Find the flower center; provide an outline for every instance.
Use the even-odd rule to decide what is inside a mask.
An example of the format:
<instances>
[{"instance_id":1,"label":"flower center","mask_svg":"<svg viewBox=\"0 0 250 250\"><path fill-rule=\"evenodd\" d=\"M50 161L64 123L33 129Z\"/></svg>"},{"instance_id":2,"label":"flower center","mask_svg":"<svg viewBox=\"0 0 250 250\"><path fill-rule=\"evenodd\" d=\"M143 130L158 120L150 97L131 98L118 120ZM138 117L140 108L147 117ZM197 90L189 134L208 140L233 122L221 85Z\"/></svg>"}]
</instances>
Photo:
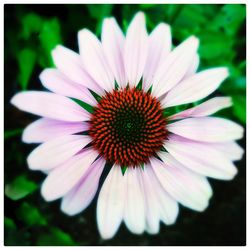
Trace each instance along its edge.
<instances>
[{"instance_id":1,"label":"flower center","mask_svg":"<svg viewBox=\"0 0 250 250\"><path fill-rule=\"evenodd\" d=\"M160 150L167 135L166 124L166 120L163 115L163 111L159 101L150 94L134 88L132 89L127 88L120 90L115 90L111 93L107 93L101 100L95 108L90 121L90 126L89 133L93 140L93 146L107 161L118 164L122 166L137 166L143 163L147 163L150 157Z\"/></svg>"}]
</instances>

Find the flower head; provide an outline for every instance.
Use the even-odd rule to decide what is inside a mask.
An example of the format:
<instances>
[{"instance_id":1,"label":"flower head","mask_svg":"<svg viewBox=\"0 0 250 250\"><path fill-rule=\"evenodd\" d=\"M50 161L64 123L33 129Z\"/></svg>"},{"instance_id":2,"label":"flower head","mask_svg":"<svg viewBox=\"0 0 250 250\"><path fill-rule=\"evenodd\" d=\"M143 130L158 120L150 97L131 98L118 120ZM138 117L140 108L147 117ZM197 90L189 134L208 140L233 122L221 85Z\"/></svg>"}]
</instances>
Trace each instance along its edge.
<instances>
[{"instance_id":1,"label":"flower head","mask_svg":"<svg viewBox=\"0 0 250 250\"><path fill-rule=\"evenodd\" d=\"M42 186L42 195L48 202L62 197L61 210L69 215L74 215L84 210L91 202L97 191L100 177L105 167L110 169L99 194L97 205L97 221L101 236L106 239L114 236L123 220L131 233L140 234L145 231L154 234L159 232L160 220L168 225L174 223L177 217L180 204L196 211L203 211L208 205L212 190L206 177L228 180L232 179L238 171L232 162L241 159L244 150L234 141L243 137L243 128L230 120L210 116L218 111L231 105L231 99L227 97L215 97L204 102L175 114L169 112L171 107L199 101L215 91L228 75L228 70L223 67L215 68L196 73L199 62L197 51L199 43L197 38L192 36L171 51L171 31L167 24L161 23L148 35L146 29L144 13L136 13L128 29L125 37L114 18L106 18L103 23L101 41L87 29L80 31L78 37L80 55L62 46L57 46L52 53L56 69L45 69L40 76L42 84L52 92L40 91L30 91L18 93L12 98L11 103L20 109L42 117L27 127L23 134L23 141L27 143L42 143L28 156L28 165L30 169L43 171L47 176ZM85 110L79 101L92 106L92 112Z\"/></svg>"}]
</instances>

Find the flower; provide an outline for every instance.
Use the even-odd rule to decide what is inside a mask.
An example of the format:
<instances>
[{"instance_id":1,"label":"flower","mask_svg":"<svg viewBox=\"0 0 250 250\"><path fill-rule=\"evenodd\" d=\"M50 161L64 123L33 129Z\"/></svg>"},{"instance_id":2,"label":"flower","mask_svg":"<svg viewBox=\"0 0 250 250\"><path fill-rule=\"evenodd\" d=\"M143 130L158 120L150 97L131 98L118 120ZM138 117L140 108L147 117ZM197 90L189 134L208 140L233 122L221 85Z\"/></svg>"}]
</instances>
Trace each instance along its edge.
<instances>
[{"instance_id":1,"label":"flower","mask_svg":"<svg viewBox=\"0 0 250 250\"><path fill-rule=\"evenodd\" d=\"M22 140L27 143L41 143L27 158L29 169L42 171L48 175L42 185L41 192L45 200L50 201L62 198L61 210L70 216L81 212L90 204L98 189L100 177L105 167L110 169L100 191L97 203L97 220L100 233L104 239L113 238L123 220L131 233L140 234L146 231L152 234L158 233L160 221L168 225L173 224L177 217L180 204L196 211L206 210L213 191L206 177L229 180L236 176L237 170L233 162L242 158L243 150L235 141L243 137L243 130L241 126L227 119L209 116L231 105L231 99L227 97L215 97L178 113L170 113L171 107L197 102L214 92L228 76L228 70L223 67L209 69L196 73L199 62L197 51L199 43L197 38L192 36L172 50L170 26L162 22L148 35L146 29L144 13L137 13L129 26L125 37L114 18L105 18L102 28L101 41L87 29L81 30L78 35L80 55L62 46L57 46L52 53L56 68L44 70L40 76L41 84L52 92L38 91L30 91L18 93L12 98L11 103L20 109L42 117L28 126L24 131ZM79 100L92 106L93 110L87 111L79 104Z\"/></svg>"}]
</instances>

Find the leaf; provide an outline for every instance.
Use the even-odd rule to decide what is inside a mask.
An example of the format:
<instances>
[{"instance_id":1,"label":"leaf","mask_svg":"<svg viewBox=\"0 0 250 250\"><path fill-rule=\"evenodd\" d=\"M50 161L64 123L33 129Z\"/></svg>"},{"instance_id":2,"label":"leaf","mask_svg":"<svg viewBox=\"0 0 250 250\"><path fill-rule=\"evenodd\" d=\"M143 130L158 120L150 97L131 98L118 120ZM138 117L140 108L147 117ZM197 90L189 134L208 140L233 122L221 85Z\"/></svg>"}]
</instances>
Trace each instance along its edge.
<instances>
[{"instance_id":1,"label":"leaf","mask_svg":"<svg viewBox=\"0 0 250 250\"><path fill-rule=\"evenodd\" d=\"M151 8L156 6L158 4L139 4L140 8L143 9L151 9Z\"/></svg>"},{"instance_id":2,"label":"leaf","mask_svg":"<svg viewBox=\"0 0 250 250\"><path fill-rule=\"evenodd\" d=\"M18 136L21 134L22 134L23 130L22 128L18 128L16 129L8 130L4 131L4 138L5 140L13 137Z\"/></svg>"},{"instance_id":3,"label":"leaf","mask_svg":"<svg viewBox=\"0 0 250 250\"><path fill-rule=\"evenodd\" d=\"M183 6L182 5L174 4L168 4L165 9L165 11L167 18L168 21L174 21L179 13L182 7L183 9Z\"/></svg>"},{"instance_id":4,"label":"leaf","mask_svg":"<svg viewBox=\"0 0 250 250\"><path fill-rule=\"evenodd\" d=\"M112 11L113 7L113 5L111 4L89 4L87 5L86 5L90 15L90 17L95 19L100 20L110 15Z\"/></svg>"},{"instance_id":5,"label":"leaf","mask_svg":"<svg viewBox=\"0 0 250 250\"><path fill-rule=\"evenodd\" d=\"M233 101L233 111L236 117L244 124L246 124L246 96L240 95L234 95L233 97L232 95Z\"/></svg>"},{"instance_id":6,"label":"leaf","mask_svg":"<svg viewBox=\"0 0 250 250\"><path fill-rule=\"evenodd\" d=\"M220 11L216 16L215 18L209 25L211 29L216 30L220 32L226 32L224 33L230 36L234 36L238 31L241 25L245 19L246 17L246 10L245 5L235 4L228 4L224 6L223 6Z\"/></svg>"},{"instance_id":7,"label":"leaf","mask_svg":"<svg viewBox=\"0 0 250 250\"><path fill-rule=\"evenodd\" d=\"M34 69L34 68L36 61L36 54L33 50L29 48L25 48L20 51L17 56L18 64L19 68L18 79L22 90L26 90L27 89L30 78Z\"/></svg>"},{"instance_id":8,"label":"leaf","mask_svg":"<svg viewBox=\"0 0 250 250\"><path fill-rule=\"evenodd\" d=\"M58 19L57 18L53 18L44 21L39 35L39 40L41 44L45 58L41 57L39 61L41 65L42 63L43 64L45 60L45 64L47 65L42 65L43 66L54 66L53 61L51 56L51 52L55 47L57 45L62 43L61 30L60 24Z\"/></svg>"},{"instance_id":9,"label":"leaf","mask_svg":"<svg viewBox=\"0 0 250 250\"><path fill-rule=\"evenodd\" d=\"M206 18L200 10L199 6L193 5L185 5L181 10L178 16L174 21L174 25L176 29L178 28L182 30L189 30L189 33L194 32L196 31L194 30L200 29L200 26L205 23L207 22ZM176 6L173 11L174 12L176 12L178 10Z\"/></svg>"},{"instance_id":10,"label":"leaf","mask_svg":"<svg viewBox=\"0 0 250 250\"><path fill-rule=\"evenodd\" d=\"M8 231L12 230L16 230L16 225L14 221L12 219L5 216L4 219L4 226L5 230L9 230Z\"/></svg>"},{"instance_id":11,"label":"leaf","mask_svg":"<svg viewBox=\"0 0 250 250\"><path fill-rule=\"evenodd\" d=\"M239 76L241 77L233 78L229 81L228 81L221 85L220 90L224 93L228 95L243 94L245 94L246 90L246 77L244 76Z\"/></svg>"},{"instance_id":12,"label":"leaf","mask_svg":"<svg viewBox=\"0 0 250 250\"><path fill-rule=\"evenodd\" d=\"M22 26L21 37L27 40L28 39L29 39L32 33L39 33L40 30L42 25L42 18L38 15L34 13L27 13L22 19Z\"/></svg>"},{"instance_id":13,"label":"leaf","mask_svg":"<svg viewBox=\"0 0 250 250\"><path fill-rule=\"evenodd\" d=\"M32 181L30 181L25 175L21 175L16 178L10 183L6 184L5 189L5 195L9 198L13 200L17 200L21 199L35 191L37 188L37 184Z\"/></svg>"},{"instance_id":14,"label":"leaf","mask_svg":"<svg viewBox=\"0 0 250 250\"><path fill-rule=\"evenodd\" d=\"M47 225L47 221L46 220L39 210L34 206L26 202L23 202L16 212L19 219L25 222L25 224L29 226L34 225Z\"/></svg>"},{"instance_id":15,"label":"leaf","mask_svg":"<svg viewBox=\"0 0 250 250\"><path fill-rule=\"evenodd\" d=\"M223 61L227 62L232 60L235 56L236 52L233 50L234 40L228 40L228 37L224 34L220 32L208 31L204 32L199 33L200 43L199 53L202 59L203 58L209 60L219 59L221 62ZM227 41L226 47L225 45L225 41Z\"/></svg>"},{"instance_id":16,"label":"leaf","mask_svg":"<svg viewBox=\"0 0 250 250\"><path fill-rule=\"evenodd\" d=\"M30 239L29 241L30 235L30 234L27 229L28 228L21 228L19 224L19 228L18 228L13 219L9 218L5 216L4 219L4 245L7 246L18 246L29 245L30 243Z\"/></svg>"},{"instance_id":17,"label":"leaf","mask_svg":"<svg viewBox=\"0 0 250 250\"><path fill-rule=\"evenodd\" d=\"M70 235L55 227L52 227L48 230L51 232L47 233L44 233L38 237L37 244L37 245L42 246L75 246L77 245L71 237Z\"/></svg>"}]
</instances>

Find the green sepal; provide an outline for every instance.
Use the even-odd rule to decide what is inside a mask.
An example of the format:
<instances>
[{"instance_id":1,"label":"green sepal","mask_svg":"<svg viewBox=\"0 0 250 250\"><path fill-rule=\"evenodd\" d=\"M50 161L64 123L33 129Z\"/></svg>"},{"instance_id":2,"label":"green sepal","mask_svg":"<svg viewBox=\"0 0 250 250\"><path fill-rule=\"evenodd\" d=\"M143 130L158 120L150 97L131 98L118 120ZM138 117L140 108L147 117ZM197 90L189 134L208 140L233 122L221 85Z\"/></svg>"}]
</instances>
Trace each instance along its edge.
<instances>
[{"instance_id":1,"label":"green sepal","mask_svg":"<svg viewBox=\"0 0 250 250\"><path fill-rule=\"evenodd\" d=\"M100 102L102 98L102 97L93 91L91 90L89 90L93 96L97 101L98 102Z\"/></svg>"},{"instance_id":2,"label":"green sepal","mask_svg":"<svg viewBox=\"0 0 250 250\"><path fill-rule=\"evenodd\" d=\"M122 174L124 175L128 167L129 166L121 166Z\"/></svg>"},{"instance_id":3,"label":"green sepal","mask_svg":"<svg viewBox=\"0 0 250 250\"><path fill-rule=\"evenodd\" d=\"M78 99L72 98L70 98L83 108L90 113L93 113L94 111L94 107L89 104L86 103Z\"/></svg>"}]
</instances>

